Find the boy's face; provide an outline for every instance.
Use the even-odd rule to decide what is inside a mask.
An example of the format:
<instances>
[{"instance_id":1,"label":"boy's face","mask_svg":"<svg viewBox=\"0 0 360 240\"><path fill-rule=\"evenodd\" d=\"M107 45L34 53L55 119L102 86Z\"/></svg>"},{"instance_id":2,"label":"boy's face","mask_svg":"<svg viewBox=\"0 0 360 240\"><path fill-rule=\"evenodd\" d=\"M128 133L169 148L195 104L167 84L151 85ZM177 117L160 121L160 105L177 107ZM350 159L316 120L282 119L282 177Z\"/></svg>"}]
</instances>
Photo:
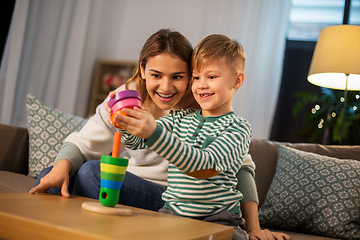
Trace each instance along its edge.
<instances>
[{"instance_id":1,"label":"boy's face","mask_svg":"<svg viewBox=\"0 0 360 240\"><path fill-rule=\"evenodd\" d=\"M195 99L200 105L202 110L202 116L206 117L211 116L220 116L232 111L232 99L235 92L243 83L245 77L243 73L235 73L226 63L225 59L223 58L211 62L203 66L199 73L194 67L192 78L193 77L192 91Z\"/></svg>"}]
</instances>

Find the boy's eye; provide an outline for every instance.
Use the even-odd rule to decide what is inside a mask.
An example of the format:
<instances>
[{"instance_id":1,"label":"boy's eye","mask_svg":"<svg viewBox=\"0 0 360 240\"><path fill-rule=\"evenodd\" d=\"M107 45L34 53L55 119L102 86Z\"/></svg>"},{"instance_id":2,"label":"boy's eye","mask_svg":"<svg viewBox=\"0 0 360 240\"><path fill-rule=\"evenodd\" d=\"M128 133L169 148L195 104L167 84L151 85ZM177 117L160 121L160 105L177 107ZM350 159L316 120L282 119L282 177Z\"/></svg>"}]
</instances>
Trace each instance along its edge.
<instances>
[{"instance_id":1,"label":"boy's eye","mask_svg":"<svg viewBox=\"0 0 360 240\"><path fill-rule=\"evenodd\" d=\"M193 80L199 80L199 77L195 77L194 75Z\"/></svg>"},{"instance_id":2,"label":"boy's eye","mask_svg":"<svg viewBox=\"0 0 360 240\"><path fill-rule=\"evenodd\" d=\"M208 79L215 79L217 77L212 75L208 77L210 78Z\"/></svg>"}]
</instances>

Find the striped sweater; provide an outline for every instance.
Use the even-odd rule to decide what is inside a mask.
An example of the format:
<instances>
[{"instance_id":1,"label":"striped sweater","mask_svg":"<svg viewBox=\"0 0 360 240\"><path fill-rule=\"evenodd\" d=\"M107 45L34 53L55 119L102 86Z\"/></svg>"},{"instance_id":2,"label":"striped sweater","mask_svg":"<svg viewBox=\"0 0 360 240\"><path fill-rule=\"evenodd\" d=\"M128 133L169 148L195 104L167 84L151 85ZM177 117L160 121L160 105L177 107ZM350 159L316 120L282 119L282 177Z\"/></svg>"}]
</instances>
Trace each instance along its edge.
<instances>
[{"instance_id":1,"label":"striped sweater","mask_svg":"<svg viewBox=\"0 0 360 240\"><path fill-rule=\"evenodd\" d=\"M237 182L236 174L239 170L246 155L250 144L251 132L250 124L243 118L236 116L234 112L230 112L224 115L216 117L201 117L201 110L187 109L186 110L172 111L166 116L156 120L158 124L156 130L147 141L126 133L124 130L120 130L123 134L122 140L125 146L132 149L150 148L169 161L168 178L168 187L161 198L166 202L164 206L176 212L178 216L193 217L204 217L227 210L233 213L240 212L240 201L242 197L242 193L235 189ZM185 174L198 170L211 168L221 172L216 176L205 179L197 179Z\"/></svg>"}]
</instances>

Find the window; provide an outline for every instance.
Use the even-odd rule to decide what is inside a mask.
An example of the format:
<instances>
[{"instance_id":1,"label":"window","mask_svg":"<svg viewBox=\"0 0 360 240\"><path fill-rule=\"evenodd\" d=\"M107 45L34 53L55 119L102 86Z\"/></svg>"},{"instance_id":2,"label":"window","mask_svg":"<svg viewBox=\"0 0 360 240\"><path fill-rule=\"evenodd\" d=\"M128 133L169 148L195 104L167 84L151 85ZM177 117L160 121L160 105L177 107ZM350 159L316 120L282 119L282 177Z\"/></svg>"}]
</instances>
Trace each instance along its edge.
<instances>
[{"instance_id":1,"label":"window","mask_svg":"<svg viewBox=\"0 0 360 240\"><path fill-rule=\"evenodd\" d=\"M350 9L349 24L354 25L360 25L360 0L352 0Z\"/></svg>"},{"instance_id":2,"label":"window","mask_svg":"<svg viewBox=\"0 0 360 240\"><path fill-rule=\"evenodd\" d=\"M288 40L309 41L316 41L322 29L332 25L338 25L343 23L345 0L292 0L292 4L290 12L290 24L287 36ZM349 24L360 25L360 0L351 0L349 18Z\"/></svg>"}]
</instances>

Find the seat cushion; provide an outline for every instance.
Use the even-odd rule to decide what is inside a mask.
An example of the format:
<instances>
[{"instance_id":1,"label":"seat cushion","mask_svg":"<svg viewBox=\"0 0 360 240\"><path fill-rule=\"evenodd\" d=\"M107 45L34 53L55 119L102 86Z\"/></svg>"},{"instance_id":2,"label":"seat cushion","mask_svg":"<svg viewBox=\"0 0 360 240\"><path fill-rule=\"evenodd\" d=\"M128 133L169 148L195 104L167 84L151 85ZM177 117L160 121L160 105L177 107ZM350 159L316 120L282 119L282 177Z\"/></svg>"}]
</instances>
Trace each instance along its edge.
<instances>
[{"instance_id":1,"label":"seat cushion","mask_svg":"<svg viewBox=\"0 0 360 240\"><path fill-rule=\"evenodd\" d=\"M35 186L36 179L25 175L6 171L0 171L0 192L3 193L24 193L28 192L31 188Z\"/></svg>"}]
</instances>

